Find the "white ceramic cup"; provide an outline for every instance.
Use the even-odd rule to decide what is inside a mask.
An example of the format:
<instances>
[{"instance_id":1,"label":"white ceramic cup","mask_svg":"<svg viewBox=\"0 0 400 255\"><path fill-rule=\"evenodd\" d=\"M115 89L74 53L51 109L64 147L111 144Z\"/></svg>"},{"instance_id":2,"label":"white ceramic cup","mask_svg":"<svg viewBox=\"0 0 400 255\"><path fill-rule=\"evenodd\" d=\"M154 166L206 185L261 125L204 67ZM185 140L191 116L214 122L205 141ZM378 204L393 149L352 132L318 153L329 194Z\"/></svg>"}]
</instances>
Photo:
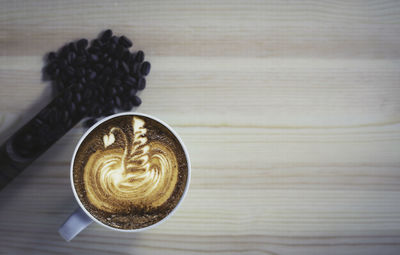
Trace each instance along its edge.
<instances>
[{"instance_id":1,"label":"white ceramic cup","mask_svg":"<svg viewBox=\"0 0 400 255\"><path fill-rule=\"evenodd\" d=\"M109 116L99 121L87 130L80 139L74 151L71 162L70 171L70 180L73 193L76 200L79 206L68 218L59 229L59 234L67 241L71 240L84 229L93 222L95 222L105 227L115 231L126 232L137 232L146 230L155 227L168 219L176 210L182 202L188 190L190 180L191 168L189 156L186 148L183 142L176 132L166 123L152 116L145 114L133 112L124 112ZM166 217L152 225L146 227L135 229L120 229L109 226L101 222L88 212L81 202L75 189L73 178L73 165L76 154L81 144L88 134L98 126L109 120L120 116L143 116L155 120L170 130L180 143L182 147L186 157L188 169L186 185L183 193L177 205Z\"/></svg>"}]
</instances>

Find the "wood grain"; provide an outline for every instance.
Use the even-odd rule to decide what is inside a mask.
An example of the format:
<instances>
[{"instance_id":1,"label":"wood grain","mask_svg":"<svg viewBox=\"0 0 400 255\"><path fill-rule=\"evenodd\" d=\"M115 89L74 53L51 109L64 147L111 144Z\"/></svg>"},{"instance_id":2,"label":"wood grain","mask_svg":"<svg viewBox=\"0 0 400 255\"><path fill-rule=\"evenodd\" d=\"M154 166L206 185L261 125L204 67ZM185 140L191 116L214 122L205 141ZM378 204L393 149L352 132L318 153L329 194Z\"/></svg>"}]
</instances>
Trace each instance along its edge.
<instances>
[{"instance_id":1,"label":"wood grain","mask_svg":"<svg viewBox=\"0 0 400 255\"><path fill-rule=\"evenodd\" d=\"M57 233L58 227L76 206L69 183L69 163L74 146L85 129L78 125L5 189L0 192L0 254L364 254L400 254L400 3L396 1L118 1L42 1L0 1L0 141L5 139L50 100L49 84L41 81L42 56L48 51L57 49L65 42L82 37L92 38L105 27L133 38L135 49L143 49L152 66L146 89L141 94L143 102L138 111L157 116L176 128L189 149L193 170L190 190L182 206L173 217L157 228L136 234L117 233L93 224L70 243L65 243Z\"/></svg>"}]
</instances>

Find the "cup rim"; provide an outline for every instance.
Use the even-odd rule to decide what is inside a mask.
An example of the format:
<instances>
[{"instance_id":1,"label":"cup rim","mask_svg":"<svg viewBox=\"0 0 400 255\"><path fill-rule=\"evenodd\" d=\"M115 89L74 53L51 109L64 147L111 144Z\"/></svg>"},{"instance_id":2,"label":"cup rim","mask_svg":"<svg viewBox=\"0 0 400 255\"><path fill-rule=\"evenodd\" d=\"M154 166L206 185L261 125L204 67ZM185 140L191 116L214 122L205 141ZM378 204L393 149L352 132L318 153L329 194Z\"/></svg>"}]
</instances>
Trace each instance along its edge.
<instances>
[{"instance_id":1,"label":"cup rim","mask_svg":"<svg viewBox=\"0 0 400 255\"><path fill-rule=\"evenodd\" d=\"M81 137L75 147L72 157L70 167L70 181L72 190L75 198L78 204L83 211L95 222L107 228L111 229L115 231L126 232L138 232L150 229L157 226L165 221L173 215L182 202L188 191L191 177L191 165L189 155L186 147L182 140L175 130L166 123L156 117L147 114L135 112L121 112L106 117L100 120L90 127ZM120 116L139 116L146 117L158 122L168 129L178 140L184 152L186 158L187 164L187 178L185 187L182 195L176 205L168 215L159 221L151 225L142 228L132 229L123 229L115 228L106 224L102 222L96 218L89 212L87 210L80 200L77 193L75 189L73 177L73 168L75 157L79 148L83 141L91 131L103 123L109 120Z\"/></svg>"}]
</instances>

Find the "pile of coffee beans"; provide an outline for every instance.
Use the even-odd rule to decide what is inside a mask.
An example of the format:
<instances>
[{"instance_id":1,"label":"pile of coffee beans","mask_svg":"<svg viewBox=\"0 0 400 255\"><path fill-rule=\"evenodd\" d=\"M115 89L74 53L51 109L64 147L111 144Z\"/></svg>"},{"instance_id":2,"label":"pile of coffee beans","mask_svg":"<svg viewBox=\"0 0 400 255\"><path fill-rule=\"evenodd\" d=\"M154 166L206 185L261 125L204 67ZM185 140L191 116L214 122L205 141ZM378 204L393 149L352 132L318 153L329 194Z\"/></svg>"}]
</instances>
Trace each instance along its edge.
<instances>
[{"instance_id":1,"label":"pile of coffee beans","mask_svg":"<svg viewBox=\"0 0 400 255\"><path fill-rule=\"evenodd\" d=\"M143 90L146 86L145 76L149 74L151 66L149 62L144 61L144 53L140 50L134 53L129 50L132 45L132 41L125 36L114 36L112 31L109 29L100 34L99 37L91 41L90 46L88 40L84 38L73 42L68 43L56 52L50 52L47 56L47 63L44 69L44 77L52 82L53 88L56 95L64 94L63 101L59 104L64 104L71 111L76 113L79 118L91 117L85 122L86 126L90 126L96 122L96 118L113 114L119 111L128 111L141 104L141 100L137 95L137 91Z\"/></svg>"},{"instance_id":2,"label":"pile of coffee beans","mask_svg":"<svg viewBox=\"0 0 400 255\"><path fill-rule=\"evenodd\" d=\"M133 43L125 36L114 36L111 30L105 30L100 36L89 43L87 39L82 39L68 43L56 52L50 52L47 56L47 62L43 70L44 79L51 80L56 97L31 120L13 135L10 140L15 153L22 157L21 160L32 160L46 150L76 124L86 117L85 126L89 127L95 123L97 118L110 115L120 111L128 111L141 104L141 99L137 96L137 92L144 89L146 85L145 77L150 73L150 63L144 60L144 53L140 50L134 53L129 50Z\"/></svg>"}]
</instances>

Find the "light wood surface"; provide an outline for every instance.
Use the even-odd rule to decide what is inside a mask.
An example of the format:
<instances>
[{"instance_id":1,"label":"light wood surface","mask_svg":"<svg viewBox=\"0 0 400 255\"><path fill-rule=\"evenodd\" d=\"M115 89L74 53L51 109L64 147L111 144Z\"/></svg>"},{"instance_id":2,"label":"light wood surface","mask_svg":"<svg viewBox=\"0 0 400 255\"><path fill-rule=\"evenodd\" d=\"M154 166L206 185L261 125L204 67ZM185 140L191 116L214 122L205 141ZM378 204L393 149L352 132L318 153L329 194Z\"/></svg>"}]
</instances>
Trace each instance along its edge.
<instances>
[{"instance_id":1,"label":"light wood surface","mask_svg":"<svg viewBox=\"0 0 400 255\"><path fill-rule=\"evenodd\" d=\"M50 100L49 84L41 81L42 56L47 52L59 48L63 43L82 37L93 38L103 29L110 28L133 39L135 49L143 49L152 65L146 88L141 94L144 103L137 110L159 117L176 129L187 145L192 161L192 180L188 195L176 214L157 228L145 232L128 234L113 232L93 223L70 243L63 241L56 230L76 207L69 181L69 163L74 146L85 129L81 126L74 128L44 155L0 193L0 254L353 254L400 254L400 2L396 1L82 1L2 1L0 5L0 136L3 140Z\"/></svg>"}]
</instances>

